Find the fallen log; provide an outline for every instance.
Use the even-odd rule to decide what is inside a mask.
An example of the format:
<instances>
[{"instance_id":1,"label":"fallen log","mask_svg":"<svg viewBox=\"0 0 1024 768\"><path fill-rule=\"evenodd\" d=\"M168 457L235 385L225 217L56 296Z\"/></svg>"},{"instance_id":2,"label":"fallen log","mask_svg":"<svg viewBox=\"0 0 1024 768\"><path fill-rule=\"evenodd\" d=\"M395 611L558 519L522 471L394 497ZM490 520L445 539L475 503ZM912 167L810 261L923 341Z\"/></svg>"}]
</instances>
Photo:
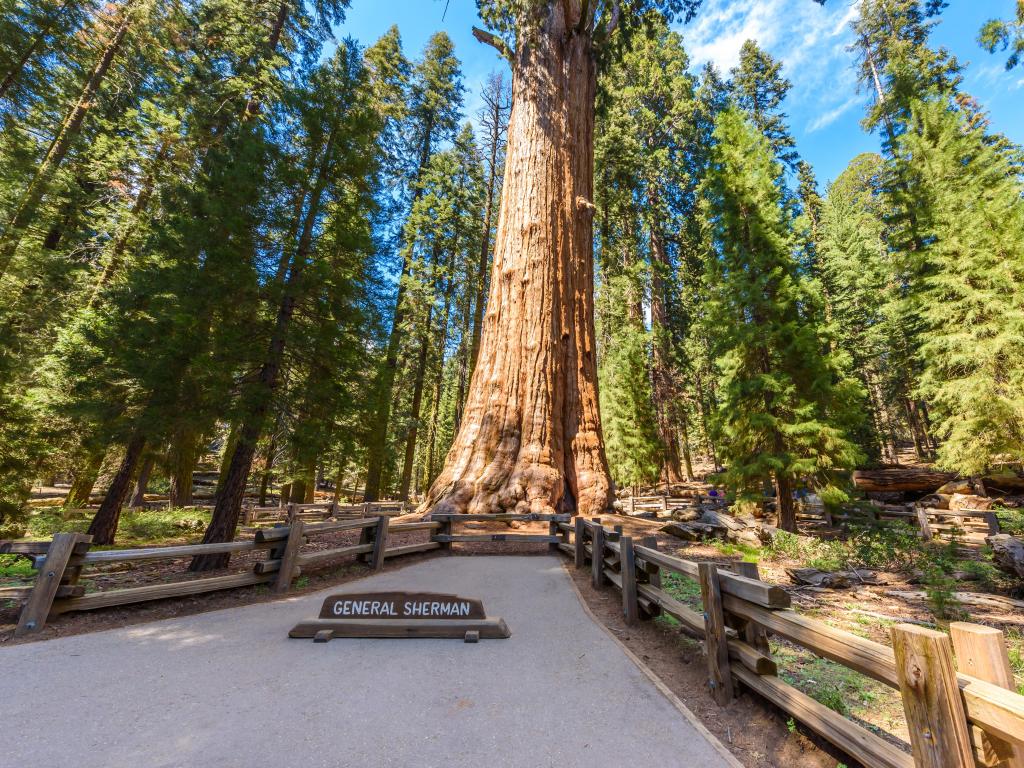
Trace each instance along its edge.
<instances>
[{"instance_id":1,"label":"fallen log","mask_svg":"<svg viewBox=\"0 0 1024 768\"><path fill-rule=\"evenodd\" d=\"M1024 579L1024 539L1006 534L998 534L987 537L986 541L992 549L994 563L1002 570L1007 573Z\"/></svg>"},{"instance_id":2,"label":"fallen log","mask_svg":"<svg viewBox=\"0 0 1024 768\"><path fill-rule=\"evenodd\" d=\"M916 468L887 467L880 469L854 471L853 476L854 485L860 490L867 492L882 492L905 491L928 493L936 492L939 488L955 479L955 474Z\"/></svg>"}]
</instances>

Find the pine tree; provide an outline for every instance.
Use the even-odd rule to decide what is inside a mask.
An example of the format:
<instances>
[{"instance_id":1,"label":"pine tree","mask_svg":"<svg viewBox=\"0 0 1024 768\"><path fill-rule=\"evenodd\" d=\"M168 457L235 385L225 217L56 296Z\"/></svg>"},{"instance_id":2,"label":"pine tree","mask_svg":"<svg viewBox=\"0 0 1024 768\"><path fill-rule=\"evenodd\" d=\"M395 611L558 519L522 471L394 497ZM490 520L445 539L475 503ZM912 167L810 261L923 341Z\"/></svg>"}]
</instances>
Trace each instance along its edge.
<instances>
[{"instance_id":1,"label":"pine tree","mask_svg":"<svg viewBox=\"0 0 1024 768\"><path fill-rule=\"evenodd\" d=\"M912 302L923 323L920 353L924 371L920 384L921 393L934 405L936 427L943 440L939 453L939 465L967 474L980 474L997 462L1024 459L1024 368L1021 343L1024 319L1024 207L1021 182L1007 153L989 141L982 126L971 127L969 116L950 108L944 100L934 99L911 103L911 127L898 142L897 157L928 236L924 251L915 255L922 287Z\"/></svg>"},{"instance_id":2,"label":"pine tree","mask_svg":"<svg viewBox=\"0 0 1024 768\"><path fill-rule=\"evenodd\" d=\"M1011 20L992 19L986 23L980 31L978 41L980 45L990 53L994 53L998 50L1005 51L1009 50L1009 55L1006 62L1006 69L1010 70L1019 65L1024 55L1024 0L1017 0L1016 13L1015 18Z\"/></svg>"},{"instance_id":3,"label":"pine tree","mask_svg":"<svg viewBox=\"0 0 1024 768\"><path fill-rule=\"evenodd\" d=\"M736 108L723 112L718 121L710 171L704 185L708 221L716 249L708 265L709 321L717 331L715 352L722 372L721 399L717 420L724 444L725 480L741 499L760 500L763 483L774 480L778 498L780 527L795 532L795 516L792 497L796 484L807 480L831 502L844 496L835 483L836 472L853 466L861 456L844 432L857 396L857 385L843 378L830 355L820 319L818 299L800 275L794 256L795 234L776 181L780 172L769 140L761 136Z\"/></svg>"},{"instance_id":4,"label":"pine tree","mask_svg":"<svg viewBox=\"0 0 1024 768\"><path fill-rule=\"evenodd\" d=\"M781 111L782 104L792 85L782 74L782 65L753 41L749 40L743 44L740 54L740 63L731 72L730 88L735 104L745 112L760 134L767 138L777 159L784 165L793 170L797 169L798 156L794 149L795 141L787 125L785 113Z\"/></svg>"}]
</instances>

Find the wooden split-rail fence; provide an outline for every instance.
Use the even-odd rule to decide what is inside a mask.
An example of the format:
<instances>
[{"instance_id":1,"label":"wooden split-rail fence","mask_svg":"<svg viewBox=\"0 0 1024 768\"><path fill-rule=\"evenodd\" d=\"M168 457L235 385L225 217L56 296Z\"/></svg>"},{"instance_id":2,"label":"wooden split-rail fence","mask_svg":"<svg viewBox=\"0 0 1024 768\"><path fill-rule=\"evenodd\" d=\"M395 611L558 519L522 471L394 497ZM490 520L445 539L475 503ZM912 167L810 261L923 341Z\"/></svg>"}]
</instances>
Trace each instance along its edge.
<instances>
[{"instance_id":1,"label":"wooden split-rail fence","mask_svg":"<svg viewBox=\"0 0 1024 768\"><path fill-rule=\"evenodd\" d=\"M51 542L0 542L0 553L31 556L38 571L33 585L0 587L0 599L24 600L15 636L27 635L42 630L48 621L62 613L98 609L269 583L276 592L285 592L304 570L314 570L353 555L377 571L387 558L434 550L447 550L456 542L495 542L546 543L555 549L560 539L556 526L571 519L569 515L435 515L432 520L396 523L391 519L401 507L394 502L378 502L371 505L354 505L360 511L371 509L379 514L344 519L344 509L329 504L330 510L319 509L322 505L290 505L287 523L255 529L253 539L220 543L114 550L91 550L91 536L75 533L56 534ZM256 561L251 571L89 592L81 581L83 571L91 566L162 560L188 559L201 555L248 553L266 551L266 558ZM453 534L454 522L476 521L548 521L548 535L491 533ZM322 535L358 529L360 538L357 544L311 551L304 549L311 539ZM390 534L427 530L431 535L428 541L391 547ZM328 510L340 519L317 522L309 516Z\"/></svg>"},{"instance_id":2,"label":"wooden split-rail fence","mask_svg":"<svg viewBox=\"0 0 1024 768\"><path fill-rule=\"evenodd\" d=\"M396 501L383 501L354 504L343 504L330 502L302 504L292 503L283 505L263 506L248 504L242 506L242 525L247 526L277 522L290 522L295 519L310 520L325 520L333 518L347 518L352 519L374 517L382 515L399 516L414 511L406 502Z\"/></svg>"},{"instance_id":3,"label":"wooden split-rail fence","mask_svg":"<svg viewBox=\"0 0 1024 768\"><path fill-rule=\"evenodd\" d=\"M59 533L51 542L0 542L0 553L41 555L36 583L23 591L26 599L16 633L38 632L49 617L62 613L264 583L283 593L302 572L353 555L378 570L386 558L449 547L458 542L538 543L572 557L575 567L588 569L595 588L611 585L621 591L623 615L629 624L665 613L679 621L686 631L704 640L710 693L721 705L728 705L739 684L755 692L866 766L886 768L1024 768L1024 698L1013 691L1014 681L1001 631L966 623L951 624L951 636L917 626L894 625L891 648L794 612L785 589L760 581L756 564L738 563L727 568L711 563L691 562L659 551L652 536L636 542L617 526L609 530L599 521L564 515L434 515L431 520L399 524L384 516L315 523L296 518L289 524L258 530L252 541L115 551L90 551L89 536ZM768 644L772 634L900 691L911 741L911 755L881 736L835 712L780 678ZM82 570L91 564L177 558L265 549L267 558L256 562L251 572L86 594L79 581ZM456 522L548 522L548 534L454 533ZM702 609L697 611L672 596L661 584L665 572L695 580L701 587ZM303 549L314 536L346 530L360 530L359 543L327 550ZM431 532L429 542L390 547L390 534L419 530Z\"/></svg>"},{"instance_id":4,"label":"wooden split-rail fence","mask_svg":"<svg viewBox=\"0 0 1024 768\"><path fill-rule=\"evenodd\" d=\"M888 768L966 768L974 766L1024 768L1024 697L1016 694L1004 637L998 630L966 623L952 623L950 635L913 625L893 626L891 648L791 611L789 595L783 588L760 581L756 564L738 563L727 569L712 563L692 562L658 551L653 536L638 542L622 534L621 526L608 530L597 520L580 519L560 524L558 549L573 558L576 567L589 569L595 588L611 584L622 592L622 612L629 623L665 613L677 619L687 632L704 639L710 692L719 704L728 705L739 683L754 691L863 764ZM900 691L910 735L912 754L822 704L780 678L766 639L770 633ZM662 589L662 575L667 571L696 581L701 587L702 611L696 611Z\"/></svg>"},{"instance_id":5,"label":"wooden split-rail fence","mask_svg":"<svg viewBox=\"0 0 1024 768\"><path fill-rule=\"evenodd\" d=\"M996 511L970 509L950 510L938 509L916 504L911 506L889 505L845 509L840 512L832 512L821 506L802 506L798 508L797 519L803 522L819 522L829 527L834 527L852 524L871 525L885 525L893 523L903 523L916 528L920 537L925 540L950 540L955 538L964 546L979 546L985 544L985 537L1000 533L1000 525Z\"/></svg>"}]
</instances>

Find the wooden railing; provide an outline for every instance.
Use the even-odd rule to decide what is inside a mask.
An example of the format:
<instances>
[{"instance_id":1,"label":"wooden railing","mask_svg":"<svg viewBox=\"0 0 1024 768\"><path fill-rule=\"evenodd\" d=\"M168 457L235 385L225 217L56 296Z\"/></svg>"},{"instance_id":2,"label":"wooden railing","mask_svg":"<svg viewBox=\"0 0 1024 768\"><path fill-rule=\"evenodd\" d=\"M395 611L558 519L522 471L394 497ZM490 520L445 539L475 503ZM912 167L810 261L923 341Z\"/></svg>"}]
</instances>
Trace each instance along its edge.
<instances>
[{"instance_id":1,"label":"wooden railing","mask_svg":"<svg viewBox=\"0 0 1024 768\"><path fill-rule=\"evenodd\" d=\"M659 552L652 537L638 544L617 529L605 529L598 520L576 519L573 524L561 523L559 549L574 558L576 568L589 568L595 588L610 583L622 591L623 613L628 623L665 613L677 619L689 633L704 639L710 691L721 705L730 702L736 683L744 684L865 765L897 768L967 768L975 765L1014 768L1024 767L1024 698L1012 691L1013 680L1001 631L965 623L952 624L950 636L917 626L899 625L892 628L892 648L860 637L791 611L785 589L759 581L756 564L737 564L735 573L712 564L692 562ZM836 712L779 678L766 641L768 632L899 690L907 717L912 755ZM663 590L660 577L667 571L700 583L703 609L699 613ZM954 646L960 672L954 665Z\"/></svg>"},{"instance_id":2,"label":"wooden railing","mask_svg":"<svg viewBox=\"0 0 1024 768\"><path fill-rule=\"evenodd\" d=\"M355 504L339 504L328 502L305 504L292 503L280 506L266 506L244 505L242 511L242 524L246 526L271 522L290 522L296 519L307 520L325 520L333 518L359 518L376 517L382 515L399 516L414 510L405 502L391 501L357 503Z\"/></svg>"},{"instance_id":3,"label":"wooden railing","mask_svg":"<svg viewBox=\"0 0 1024 768\"><path fill-rule=\"evenodd\" d=\"M726 500L720 496L698 494L688 497L671 497L666 495L652 496L629 496L616 501L615 507L621 510L624 514L633 515L652 513L666 516L677 510L699 509L710 505L723 507L727 505Z\"/></svg>"},{"instance_id":4,"label":"wooden railing","mask_svg":"<svg viewBox=\"0 0 1024 768\"><path fill-rule=\"evenodd\" d=\"M297 518L292 524L257 530L254 539L221 543L115 550L91 551L91 536L75 533L56 534L51 542L0 542L0 554L18 554L34 557L38 573L33 585L0 588L0 599L24 599L15 635L21 636L40 631L50 619L65 612L90 610L273 582L274 591L285 592L304 569L311 570L354 555L375 570L380 568L385 558L442 548L443 544L434 541L390 547L388 543L389 534L417 530L437 531L442 524L433 522L392 523L388 514L375 517L312 523ZM256 562L250 571L99 591L87 593L80 581L83 570L91 566L159 560L189 559L198 555L253 552L266 551L267 557ZM349 530L361 531L358 544L313 551L303 551L312 537Z\"/></svg>"},{"instance_id":5,"label":"wooden railing","mask_svg":"<svg viewBox=\"0 0 1024 768\"><path fill-rule=\"evenodd\" d=\"M958 538L962 543L973 544L982 543L986 536L1000 533L1000 526L996 511L976 509L948 510L936 509L918 505L911 507L892 505L851 508L834 513L821 506L803 506L798 507L798 521L821 521L830 527L853 523L877 525L899 522L915 527L923 540Z\"/></svg>"}]
</instances>

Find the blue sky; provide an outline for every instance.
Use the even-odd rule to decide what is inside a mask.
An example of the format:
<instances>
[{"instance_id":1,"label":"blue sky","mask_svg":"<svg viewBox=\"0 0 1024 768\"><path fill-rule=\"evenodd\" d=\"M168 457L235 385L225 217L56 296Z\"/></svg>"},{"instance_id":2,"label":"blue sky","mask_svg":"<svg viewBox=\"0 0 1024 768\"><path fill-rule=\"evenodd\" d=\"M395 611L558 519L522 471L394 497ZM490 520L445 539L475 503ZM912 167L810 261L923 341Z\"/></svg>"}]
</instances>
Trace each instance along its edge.
<instances>
[{"instance_id":1,"label":"blue sky","mask_svg":"<svg viewBox=\"0 0 1024 768\"><path fill-rule=\"evenodd\" d=\"M787 113L802 157L813 163L822 185L835 178L859 152L878 150L878 138L865 134L859 125L869 95L857 93L852 54L847 49L851 41L849 22L857 12L854 0L829 0L824 8L808 0L706 0L697 20L680 29L695 67L712 60L725 73L736 63L741 44L752 37L784 64L784 72L794 85L787 101ZM478 91L488 72L506 67L492 49L475 41L470 28L478 23L475 0L451 0L442 20L446 0L354 0L345 23L337 31L338 36L350 36L370 45L393 24L399 25L407 55L415 59L432 33L443 28L454 40L467 85L466 112L472 118L479 104ZM991 114L993 128L1024 145L1024 68L1006 72L1001 58L981 50L975 40L982 22L995 16L1011 17L1016 0L952 0L933 34L933 44L945 46L966 65L964 89L978 99Z\"/></svg>"}]
</instances>

